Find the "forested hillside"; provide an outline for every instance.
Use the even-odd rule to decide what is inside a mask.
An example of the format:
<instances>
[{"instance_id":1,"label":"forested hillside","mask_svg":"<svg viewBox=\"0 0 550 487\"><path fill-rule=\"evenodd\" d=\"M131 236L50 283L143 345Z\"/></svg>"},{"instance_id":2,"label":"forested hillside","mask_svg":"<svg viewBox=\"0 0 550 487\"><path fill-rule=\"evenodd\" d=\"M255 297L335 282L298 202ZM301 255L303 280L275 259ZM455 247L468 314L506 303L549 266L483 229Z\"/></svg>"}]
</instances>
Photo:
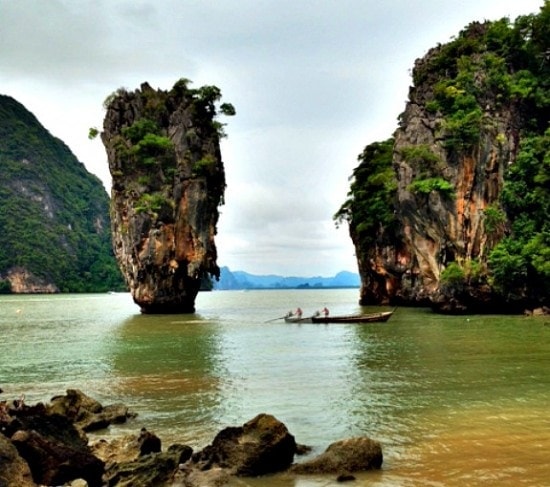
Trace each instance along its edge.
<instances>
[{"instance_id":1,"label":"forested hillside","mask_svg":"<svg viewBox=\"0 0 550 487\"><path fill-rule=\"evenodd\" d=\"M369 144L359 158L360 163L354 172L349 197L334 217L339 221L347 221L355 247L362 281L361 302L365 304L396 302L425 305L430 304L443 311L518 311L550 303L550 1L545 1L538 14L489 22L473 22L448 43L436 46L415 62L409 99L394 135L386 141Z\"/></svg>"},{"instance_id":2,"label":"forested hillside","mask_svg":"<svg viewBox=\"0 0 550 487\"><path fill-rule=\"evenodd\" d=\"M63 142L52 136L24 106L9 96L0 95L0 288L2 292L98 292L124 289L123 281L112 253L108 196L100 180L88 172Z\"/></svg>"}]
</instances>

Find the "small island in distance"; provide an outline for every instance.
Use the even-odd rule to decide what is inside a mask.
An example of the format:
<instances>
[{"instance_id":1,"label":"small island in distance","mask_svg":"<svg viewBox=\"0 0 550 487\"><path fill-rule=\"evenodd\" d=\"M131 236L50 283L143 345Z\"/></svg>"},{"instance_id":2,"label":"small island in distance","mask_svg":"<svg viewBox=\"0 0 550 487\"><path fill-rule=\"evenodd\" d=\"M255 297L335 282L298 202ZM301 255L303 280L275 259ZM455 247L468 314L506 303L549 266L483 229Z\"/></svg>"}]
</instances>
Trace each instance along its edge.
<instances>
[{"instance_id":1,"label":"small island in distance","mask_svg":"<svg viewBox=\"0 0 550 487\"><path fill-rule=\"evenodd\" d=\"M331 277L323 277L319 276L309 277L286 277L278 275L256 275L241 271L232 271L227 267L222 267L221 269L219 281L213 281L213 290L240 290L263 289L319 289L342 288L359 288L360 284L360 279L358 274L347 271L342 271Z\"/></svg>"}]
</instances>

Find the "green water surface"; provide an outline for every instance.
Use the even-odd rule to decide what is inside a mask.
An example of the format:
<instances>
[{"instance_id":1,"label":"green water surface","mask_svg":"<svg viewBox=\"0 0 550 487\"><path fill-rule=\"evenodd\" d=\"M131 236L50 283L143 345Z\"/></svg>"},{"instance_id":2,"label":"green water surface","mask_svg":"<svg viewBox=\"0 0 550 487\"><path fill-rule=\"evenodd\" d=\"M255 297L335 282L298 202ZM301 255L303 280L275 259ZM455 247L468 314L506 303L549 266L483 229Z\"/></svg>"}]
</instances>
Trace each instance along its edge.
<instances>
[{"instance_id":1,"label":"green water surface","mask_svg":"<svg viewBox=\"0 0 550 487\"><path fill-rule=\"evenodd\" d=\"M501 316L442 316L425 309L398 308L387 324L286 324L281 320L271 320L300 305L307 314L327 305L333 314L357 312L358 290L255 291L245 292L223 291L199 294L195 315L141 315L128 294L100 295L8 296L0 297L0 386L5 400L24 394L27 402L46 401L69 388L78 388L105 404L123 401L139 414L136 420L100 433L101 438L137 432L143 425L159 434L165 447L175 441L199 448L205 447L222 427L240 425L264 411L283 421L299 443L313 446L313 455L322 451L333 441L362 434L381 441L385 457L382 471L360 474L355 485L401 486L412 485L550 485L550 319L545 317ZM239 479L235 485L308 487L338 485L332 477L291 478L281 475L262 479Z\"/></svg>"}]
</instances>

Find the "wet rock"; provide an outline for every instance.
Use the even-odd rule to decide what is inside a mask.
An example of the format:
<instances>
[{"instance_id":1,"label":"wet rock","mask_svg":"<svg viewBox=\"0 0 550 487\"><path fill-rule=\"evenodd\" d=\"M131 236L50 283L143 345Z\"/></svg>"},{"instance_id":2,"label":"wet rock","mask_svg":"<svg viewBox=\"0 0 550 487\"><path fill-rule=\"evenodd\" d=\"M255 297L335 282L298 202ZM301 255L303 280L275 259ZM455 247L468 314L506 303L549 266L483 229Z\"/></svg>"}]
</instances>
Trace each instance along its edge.
<instances>
[{"instance_id":1,"label":"wet rock","mask_svg":"<svg viewBox=\"0 0 550 487\"><path fill-rule=\"evenodd\" d=\"M228 484L231 479L230 473L225 469L219 467L215 467L205 471L189 469L185 469L174 477L174 486L183 487L222 487Z\"/></svg>"},{"instance_id":2,"label":"wet rock","mask_svg":"<svg viewBox=\"0 0 550 487\"><path fill-rule=\"evenodd\" d=\"M136 416L135 414L130 412L127 406L120 404L112 404L104 407L99 413L82 417L78 423L82 430L86 432L95 431L106 428L113 424L120 424L125 423L128 419Z\"/></svg>"},{"instance_id":3,"label":"wet rock","mask_svg":"<svg viewBox=\"0 0 550 487\"><path fill-rule=\"evenodd\" d=\"M109 467L105 475L105 479L109 487L151 486L160 487L166 485L172 485L172 481L178 472L178 468L181 463L185 463L191 456L192 452L192 448L184 445L176 445L169 448L167 452L152 453L147 455L140 456L135 460L126 462L116 463Z\"/></svg>"},{"instance_id":4,"label":"wet rock","mask_svg":"<svg viewBox=\"0 0 550 487\"><path fill-rule=\"evenodd\" d=\"M292 464L296 448L295 438L288 431L285 425L269 414L261 414L240 427L230 427L226 428L216 435L212 444L201 451L193 455L190 466L203 471L218 467L227 469L233 474L239 476L259 476L286 470Z\"/></svg>"},{"instance_id":5,"label":"wet rock","mask_svg":"<svg viewBox=\"0 0 550 487\"><path fill-rule=\"evenodd\" d=\"M187 445L177 444L173 444L168 448L167 453L176 455L177 460L180 465L185 463L192 457L193 451L191 447Z\"/></svg>"},{"instance_id":6,"label":"wet rock","mask_svg":"<svg viewBox=\"0 0 550 487\"><path fill-rule=\"evenodd\" d=\"M308 445L298 444L297 443L296 454L296 455L300 456L305 455L311 452L312 451L312 447Z\"/></svg>"},{"instance_id":7,"label":"wet rock","mask_svg":"<svg viewBox=\"0 0 550 487\"><path fill-rule=\"evenodd\" d=\"M88 396L79 390L73 389L68 389L65 396L57 396L52 399L48 408L49 413L56 413L65 416L77 425L82 431L87 432L95 431L106 428L110 425L124 423L128 419L137 416L122 404L116 404L104 406L96 400Z\"/></svg>"},{"instance_id":8,"label":"wet rock","mask_svg":"<svg viewBox=\"0 0 550 487\"><path fill-rule=\"evenodd\" d=\"M101 439L91 446L93 453L106 463L106 473L103 479L111 486L130 486L153 485L157 487L165 485L172 485L172 481L179 473L179 465L185 463L190 459L193 452L191 447L179 444L171 445L165 453L158 451L143 454L143 438L158 438L152 433L142 430L139 435L129 435L109 440Z\"/></svg>"},{"instance_id":9,"label":"wet rock","mask_svg":"<svg viewBox=\"0 0 550 487\"><path fill-rule=\"evenodd\" d=\"M0 437L7 440L1 444L0 465L0 474L14 476L17 471L28 471L32 481L29 485L24 478L15 482L1 483L4 478L0 477L0 487L35 485L85 485L89 487L103 486L102 478L105 471L105 462L96 455L88 445L88 439L84 431L89 431L99 424L105 427L111 424L125 421L134 415L130 414L127 407L117 404L105 407L80 391L71 389L63 396L55 396L49 405L41 403L30 406L26 405L23 396L17 400L0 402ZM133 451L128 460L135 460L141 451L145 453L160 450L160 439L153 434L147 434L140 442L137 437L133 437L132 445ZM168 456L172 464L172 473L176 472L179 463L187 461L192 453L191 447L176 447L169 449ZM163 458L160 456L158 470L162 471ZM157 485L135 483L131 485ZM112 460L110 467L117 464Z\"/></svg>"},{"instance_id":10,"label":"wet rock","mask_svg":"<svg viewBox=\"0 0 550 487\"><path fill-rule=\"evenodd\" d=\"M308 461L294 465L289 471L299 474L326 474L330 473L343 474L354 472L376 469L380 469L383 461L382 449L380 443L365 437L358 437L349 439L341 440L331 444L322 454Z\"/></svg>"},{"instance_id":11,"label":"wet rock","mask_svg":"<svg viewBox=\"0 0 550 487\"><path fill-rule=\"evenodd\" d=\"M139 455L139 444L137 435L124 435L126 436L114 438L109 440L104 439L100 439L91 444L90 447L93 454L105 462L107 466L117 463L128 462L137 459Z\"/></svg>"},{"instance_id":12,"label":"wet rock","mask_svg":"<svg viewBox=\"0 0 550 487\"><path fill-rule=\"evenodd\" d=\"M76 479L74 480L68 484L68 487L89 487L87 482L83 479Z\"/></svg>"},{"instance_id":13,"label":"wet rock","mask_svg":"<svg viewBox=\"0 0 550 487\"><path fill-rule=\"evenodd\" d=\"M9 414L9 406L7 402L8 401L0 401L0 433L5 433L6 430L9 425L12 421L12 419L10 415Z\"/></svg>"},{"instance_id":14,"label":"wet rock","mask_svg":"<svg viewBox=\"0 0 550 487\"><path fill-rule=\"evenodd\" d=\"M55 413L51 413L47 406L41 403L31 406L25 405L23 399L11 403L7 410L8 421L3 421L1 425L2 432L9 438L21 457L27 462L35 482L46 485L59 485L80 478L85 479L90 487L100 486L104 467L104 463L93 455L87 445L87 437L77 428L69 417Z\"/></svg>"},{"instance_id":15,"label":"wet rock","mask_svg":"<svg viewBox=\"0 0 550 487\"><path fill-rule=\"evenodd\" d=\"M33 431L53 441L65 444L76 450L83 450L87 448L87 439L83 437L74 425L72 421L66 417L58 414L49 414L45 405L41 403L31 406L26 406L22 409L18 410L10 410L11 421L9 425L6 429L6 436L12 436L19 431Z\"/></svg>"},{"instance_id":16,"label":"wet rock","mask_svg":"<svg viewBox=\"0 0 550 487\"><path fill-rule=\"evenodd\" d=\"M78 478L84 478L90 487L101 487L104 468L103 462L91 454L87 448L69 444L59 440L58 436L52 432L42 434L33 429L16 431L11 439L21 457L25 459L31 470L35 481L43 485L60 485ZM57 427L61 424L57 422L55 426Z\"/></svg>"},{"instance_id":17,"label":"wet rock","mask_svg":"<svg viewBox=\"0 0 550 487\"><path fill-rule=\"evenodd\" d=\"M12 442L2 434L0 434L0 486L5 487L15 486L20 487L37 487L32 478L32 475L29 467L25 460L21 457Z\"/></svg>"},{"instance_id":18,"label":"wet rock","mask_svg":"<svg viewBox=\"0 0 550 487\"><path fill-rule=\"evenodd\" d=\"M75 421L104 413L105 409L100 403L75 390L68 390L67 395L54 398L49 406L39 403L33 406L26 406L23 400L0 403L0 487L35 487L39 485L70 485L74 487L114 487L143 486L168 487L220 487L230 482L232 476L253 477L285 471L296 474L337 473L339 482L353 479L352 472L382 467L382 454L380 444L367 438L356 438L333 443L320 457L291 467L295 454L308 452L309 447L298 445L284 424L271 415L261 414L239 427L228 427L218 433L211 444L194 455L191 446L172 444L165 453L161 451L161 439L143 427L139 436L132 435L110 441L100 440L90 447L86 436Z\"/></svg>"},{"instance_id":19,"label":"wet rock","mask_svg":"<svg viewBox=\"0 0 550 487\"><path fill-rule=\"evenodd\" d=\"M152 453L157 453L161 451L161 442L160 438L153 433L146 430L146 428L142 428L138 440L140 453L139 451L140 456L146 455Z\"/></svg>"},{"instance_id":20,"label":"wet rock","mask_svg":"<svg viewBox=\"0 0 550 487\"><path fill-rule=\"evenodd\" d=\"M61 395L55 396L50 400L49 411L53 413L61 414L68 417L72 421L77 422L83 411L95 414L100 412L103 408L100 402L88 396L78 389L68 389L65 395Z\"/></svg>"}]
</instances>

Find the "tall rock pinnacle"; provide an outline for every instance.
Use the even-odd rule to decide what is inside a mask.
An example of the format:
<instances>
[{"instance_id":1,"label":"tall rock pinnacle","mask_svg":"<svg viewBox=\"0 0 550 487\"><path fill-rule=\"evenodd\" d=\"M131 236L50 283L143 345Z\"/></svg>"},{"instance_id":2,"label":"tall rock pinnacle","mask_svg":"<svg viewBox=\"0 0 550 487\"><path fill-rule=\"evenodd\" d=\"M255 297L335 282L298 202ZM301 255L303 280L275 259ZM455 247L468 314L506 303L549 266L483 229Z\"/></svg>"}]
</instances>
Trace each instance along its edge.
<instances>
[{"instance_id":1,"label":"tall rock pinnacle","mask_svg":"<svg viewBox=\"0 0 550 487\"><path fill-rule=\"evenodd\" d=\"M223 132L223 125L216 120L216 104L221 98L220 90L214 86L204 86L198 89L188 88L189 80L181 79L170 91L154 90L146 82L133 92L121 88L105 101L106 113L101 137L107 153L110 172L112 177L111 213L114 253L135 301L144 313L192 313L195 309L195 299L203 278L209 276L220 277L214 238L219 215L218 206L222 204L226 183L219 142ZM234 108L229 104L220 104L220 113L233 116Z\"/></svg>"}]
</instances>

